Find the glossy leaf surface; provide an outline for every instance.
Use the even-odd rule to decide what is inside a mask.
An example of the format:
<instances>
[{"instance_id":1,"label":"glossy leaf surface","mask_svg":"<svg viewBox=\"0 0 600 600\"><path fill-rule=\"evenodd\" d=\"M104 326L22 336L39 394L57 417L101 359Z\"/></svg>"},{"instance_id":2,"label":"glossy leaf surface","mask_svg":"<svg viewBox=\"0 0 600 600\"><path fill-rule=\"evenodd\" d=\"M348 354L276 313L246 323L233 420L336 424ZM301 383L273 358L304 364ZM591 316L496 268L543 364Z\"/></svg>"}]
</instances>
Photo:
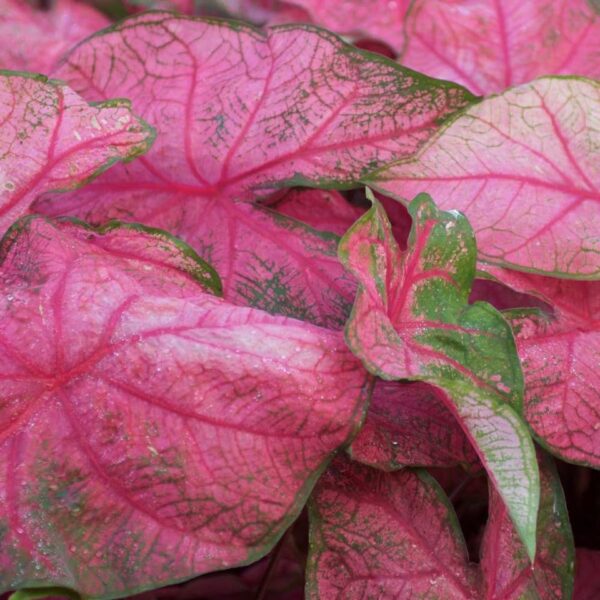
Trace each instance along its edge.
<instances>
[{"instance_id":1,"label":"glossy leaf surface","mask_svg":"<svg viewBox=\"0 0 600 600\"><path fill-rule=\"evenodd\" d=\"M377 175L375 186L399 198L410 199L417 193L426 192L437 198L442 208L462 210L476 231L479 254L486 260L522 270L546 272L572 278L586 279L600 277L600 240L597 234L600 227L600 128L600 83L585 79L548 77L490 98L468 109L442 130L414 160L397 164Z\"/></svg>"},{"instance_id":2,"label":"glossy leaf surface","mask_svg":"<svg viewBox=\"0 0 600 600\"><path fill-rule=\"evenodd\" d=\"M109 22L105 17L90 7L73 0L56 0L48 11L35 10L24 0L0 0L0 69L37 72L47 74L51 73L62 57L69 49L86 37L107 26Z\"/></svg>"},{"instance_id":3,"label":"glossy leaf surface","mask_svg":"<svg viewBox=\"0 0 600 600\"><path fill-rule=\"evenodd\" d=\"M253 561L268 551L300 510L331 452L352 435L363 413L367 375L344 345L341 334L259 311L234 306L203 290L198 281L219 289L213 272L192 253L160 233L108 227L103 235L77 224L52 224L34 216L12 228L1 247L0 294L0 576L2 590L53 585L72 588L87 597L113 597Z\"/></svg>"},{"instance_id":4,"label":"glossy leaf surface","mask_svg":"<svg viewBox=\"0 0 600 600\"><path fill-rule=\"evenodd\" d=\"M127 161L146 151L153 141L153 131L148 125L133 115L127 101L111 101L91 106L65 85L45 77L4 71L0 76L0 234L4 233L14 220L26 212L37 195L47 191L72 189L80 186L118 161Z\"/></svg>"},{"instance_id":5,"label":"glossy leaf surface","mask_svg":"<svg viewBox=\"0 0 600 600\"><path fill-rule=\"evenodd\" d=\"M473 599L478 597L475 577L468 563L468 557L457 518L442 489L426 472L406 470L395 473L385 473L337 458L318 483L309 505L311 551L307 569L307 598L329 600L380 598L422 598Z\"/></svg>"},{"instance_id":6,"label":"glossy leaf surface","mask_svg":"<svg viewBox=\"0 0 600 600\"><path fill-rule=\"evenodd\" d=\"M138 221L166 229L184 238L218 269L223 279L226 298L248 304L248 295L238 291L248 285L260 289L253 305L270 310L271 301L260 302L273 277L281 278L290 289L285 300L295 316L304 318L305 308L320 315L312 321L326 325L343 322L346 313L338 307L350 298L338 281L344 275L334 256L336 239L298 228L295 222L241 206L233 201L268 195L273 187L309 181L317 185L347 186L393 156L412 154L449 113L464 105L470 96L456 86L414 76L391 62L359 52L325 31L298 26L272 28L266 36L249 26L155 13L129 19L78 47L58 74L90 100L115 95L130 97L137 111L156 127L159 134L153 150L142 160L117 171L87 187L86 191L52 206L37 206L47 214L72 214L97 222L109 217ZM332 294L331 302L320 298Z\"/></svg>"},{"instance_id":7,"label":"glossy leaf surface","mask_svg":"<svg viewBox=\"0 0 600 600\"><path fill-rule=\"evenodd\" d=\"M407 383L378 380L375 385L365 423L349 448L349 452L353 460L387 471L409 466L449 467L460 464L471 465L477 463L477 456L454 416L446 406L449 401L440 389L422 382Z\"/></svg>"},{"instance_id":8,"label":"glossy leaf surface","mask_svg":"<svg viewBox=\"0 0 600 600\"><path fill-rule=\"evenodd\" d=\"M494 490L490 488L490 515L483 539L481 565L484 580L485 598L489 600L515 600L527 598L538 598L546 600L560 600L571 598L573 589L573 572L575 552L566 503L558 474L551 458L539 451L541 491L538 519L538 547L534 568L530 563L525 549L519 540L502 501Z\"/></svg>"},{"instance_id":9,"label":"glossy leaf surface","mask_svg":"<svg viewBox=\"0 0 600 600\"><path fill-rule=\"evenodd\" d=\"M517 343L526 382L524 414L537 437L551 452L566 460L600 468L600 387L597 382L600 359L600 282L579 282L525 274L503 269L484 267L496 279L521 292L535 295L551 305L553 309L553 315L535 314L516 321Z\"/></svg>"},{"instance_id":10,"label":"glossy leaf surface","mask_svg":"<svg viewBox=\"0 0 600 600\"><path fill-rule=\"evenodd\" d=\"M359 289L350 319L346 327L346 341L370 372L386 379L408 379L424 381L443 389L450 401L448 405L474 445L493 482L506 503L531 557L535 554L535 523L539 491L534 449L526 427L516 413L522 402L522 375L511 330L498 311L486 303L467 304L475 271L476 249L473 233L466 219L460 213L439 211L429 196L420 194L408 207L414 222L407 252L401 255L386 216L378 202L374 200L373 208L353 226L340 243L340 258L359 282Z\"/></svg>"},{"instance_id":11,"label":"glossy leaf surface","mask_svg":"<svg viewBox=\"0 0 600 600\"><path fill-rule=\"evenodd\" d=\"M544 75L561 74L600 78L600 19L592 10L587 0L415 0L406 23L406 46L400 60L404 65L432 76L460 83L479 96L499 92L511 86L527 82Z\"/></svg>"}]
</instances>

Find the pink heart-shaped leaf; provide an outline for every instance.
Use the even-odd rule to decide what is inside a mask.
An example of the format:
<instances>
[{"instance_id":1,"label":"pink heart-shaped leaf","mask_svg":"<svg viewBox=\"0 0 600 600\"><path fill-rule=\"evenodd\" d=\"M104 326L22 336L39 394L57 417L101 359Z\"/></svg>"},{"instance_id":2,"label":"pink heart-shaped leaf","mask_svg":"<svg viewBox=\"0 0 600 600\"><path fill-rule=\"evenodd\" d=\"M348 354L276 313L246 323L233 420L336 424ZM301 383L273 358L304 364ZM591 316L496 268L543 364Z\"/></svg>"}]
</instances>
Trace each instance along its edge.
<instances>
[{"instance_id":1,"label":"pink heart-shaped leaf","mask_svg":"<svg viewBox=\"0 0 600 600\"><path fill-rule=\"evenodd\" d=\"M25 0L0 0L0 69L37 72L47 74L51 72L65 53L84 38L109 25L109 20L92 8L74 0L55 0L48 11L34 10Z\"/></svg>"},{"instance_id":2,"label":"pink heart-shaped leaf","mask_svg":"<svg viewBox=\"0 0 600 600\"><path fill-rule=\"evenodd\" d=\"M445 118L474 99L465 89L447 82L432 80L347 45L330 33L307 26L271 27L266 34L244 24L188 18L167 13L151 13L126 20L74 49L56 75L67 82L87 100L101 100L119 94L129 98L137 111L161 132L151 154L124 180L132 190L179 191L200 196L253 197L296 180L324 186L355 185L358 178L393 158L410 155L429 138ZM108 73L100 66L113 64Z\"/></svg>"},{"instance_id":3,"label":"pink heart-shaped leaf","mask_svg":"<svg viewBox=\"0 0 600 600\"><path fill-rule=\"evenodd\" d=\"M320 324L342 323L352 292L334 255L337 238L298 227L295 221L238 205L237 200L248 201L268 195L277 187L301 184L341 187L353 185L370 170L395 157L413 154L448 115L473 98L462 88L416 75L383 58L376 58L347 45L332 34L306 26L277 26L264 34L247 25L188 18L164 13L152 13L128 19L77 47L57 74L91 101L115 95L130 98L137 111L156 127L159 134L151 154L96 181L76 196L36 205L45 214L72 214L98 223L107 217L133 220L172 231L193 245L222 275L226 299L271 310L274 305ZM281 289L274 276L285 282L284 302L272 302L272 288ZM259 290L251 301L243 291L249 284Z\"/></svg>"},{"instance_id":4,"label":"pink heart-shaped leaf","mask_svg":"<svg viewBox=\"0 0 600 600\"><path fill-rule=\"evenodd\" d=\"M156 231L110 225L102 233L74 223L52 224L39 217L31 217L14 225L0 247L0 589L52 586L69 587L90 598L121 596L212 571L253 562L267 552L298 514L331 453L352 435L360 422L369 387L366 373L345 346L340 334L297 321L229 304L205 290L218 288L218 277L192 250Z\"/></svg>"}]
</instances>

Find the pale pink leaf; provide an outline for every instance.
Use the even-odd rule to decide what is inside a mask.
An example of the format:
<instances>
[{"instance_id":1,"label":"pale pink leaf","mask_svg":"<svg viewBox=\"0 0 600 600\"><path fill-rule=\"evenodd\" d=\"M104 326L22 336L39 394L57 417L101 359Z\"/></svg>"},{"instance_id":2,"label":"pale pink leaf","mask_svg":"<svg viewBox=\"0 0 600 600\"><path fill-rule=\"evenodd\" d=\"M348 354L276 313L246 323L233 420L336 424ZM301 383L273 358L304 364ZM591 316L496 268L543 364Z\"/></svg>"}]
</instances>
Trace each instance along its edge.
<instances>
[{"instance_id":1,"label":"pale pink leaf","mask_svg":"<svg viewBox=\"0 0 600 600\"><path fill-rule=\"evenodd\" d=\"M432 76L461 83L477 94L484 95L501 91L513 85L524 83L545 75L577 75L600 79L600 18L594 14L587 0L415 0L406 23L406 47L399 61L404 65Z\"/></svg>"},{"instance_id":2,"label":"pale pink leaf","mask_svg":"<svg viewBox=\"0 0 600 600\"><path fill-rule=\"evenodd\" d=\"M181 247L155 232L108 228L104 234L70 223L54 225L37 216L16 223L2 243L0 282L0 590L54 585L71 588L90 598L118 596L188 578L201 573L249 563L264 555L298 514L331 452L353 434L362 416L367 388L366 374L347 349L340 334L256 310L234 306L198 287L195 270L178 271L177 266L189 264L190 256L178 256Z\"/></svg>"},{"instance_id":3,"label":"pale pink leaf","mask_svg":"<svg viewBox=\"0 0 600 600\"><path fill-rule=\"evenodd\" d=\"M248 303L248 294L238 292L249 284L259 288L253 305L270 310L274 302L260 300L273 286L264 280L266 270L285 280L287 310L303 318L307 306L316 317L312 321L325 325L343 322L347 314L339 306L349 304L343 272L334 255L337 240L302 228L294 221L241 206L233 200L267 196L274 188L308 182L315 186L354 186L365 173L393 157L413 154L451 112L463 106L471 97L461 87L416 76L387 60L366 55L324 31L302 26L275 27L264 34L247 25L188 18L164 13L150 13L127 20L77 47L56 75L69 82L90 101L115 95L131 98L136 110L157 128L159 134L152 151L145 158L96 181L80 193L51 206L39 205L35 209L48 214L73 214L97 222L114 216L164 228L184 238L215 266L223 278L226 299ZM248 264L248 254L258 267Z\"/></svg>"},{"instance_id":4,"label":"pale pink leaf","mask_svg":"<svg viewBox=\"0 0 600 600\"><path fill-rule=\"evenodd\" d=\"M507 513L506 507L493 488L490 489L489 517L482 543L481 571L483 575L486 600L520 600L526 598L537 598L545 600L563 600L571 597L573 588L573 572L575 552L567 507L559 477L551 458L539 451L541 493L537 527L538 539L536 559L532 565Z\"/></svg>"},{"instance_id":5,"label":"pale pink leaf","mask_svg":"<svg viewBox=\"0 0 600 600\"><path fill-rule=\"evenodd\" d=\"M526 384L524 413L537 438L553 453L566 460L600 468L600 386L597 366L600 362L600 282L580 282L533 275L481 265L485 270L498 280L518 291L536 296L552 306L553 313L545 317L533 315L517 322L517 345L523 368Z\"/></svg>"},{"instance_id":6,"label":"pale pink leaf","mask_svg":"<svg viewBox=\"0 0 600 600\"><path fill-rule=\"evenodd\" d=\"M364 37L383 42L397 52L401 51L404 43L404 22L412 0L329 0L325 2L317 0L286 0L291 4L302 8L307 11L314 23L342 34L351 36L355 38Z\"/></svg>"},{"instance_id":7,"label":"pale pink leaf","mask_svg":"<svg viewBox=\"0 0 600 600\"><path fill-rule=\"evenodd\" d=\"M378 598L438 598L462 600L478 598L478 582L468 562L468 556L458 521L451 505L441 488L425 471L404 470L396 473L385 473L337 458L317 485L309 504L310 528L310 551L307 572L307 599L336 600Z\"/></svg>"},{"instance_id":8,"label":"pale pink leaf","mask_svg":"<svg viewBox=\"0 0 600 600\"><path fill-rule=\"evenodd\" d=\"M4 233L11 223L28 210L32 201L43 192L73 189L82 185L118 161L127 161L146 151L153 141L153 131L147 124L133 115L128 101L109 101L91 106L64 84L42 76L5 72L0 74L0 233Z\"/></svg>"},{"instance_id":9,"label":"pale pink leaf","mask_svg":"<svg viewBox=\"0 0 600 600\"><path fill-rule=\"evenodd\" d=\"M47 74L51 72L65 53L84 38L109 25L109 21L101 14L92 8L74 0L57 0L52 3L52 7L47 11L35 10L24 0L0 0L0 69L6 69L37 72Z\"/></svg>"},{"instance_id":10,"label":"pale pink leaf","mask_svg":"<svg viewBox=\"0 0 600 600\"><path fill-rule=\"evenodd\" d=\"M409 199L421 191L432 194L443 209L459 209L467 216L476 233L479 253L485 260L527 271L545 272L573 278L592 279L600 276L600 210L600 83L586 79L548 77L490 98L466 110L439 132L417 157L382 170L373 179L375 187L400 199Z\"/></svg>"},{"instance_id":11,"label":"pale pink leaf","mask_svg":"<svg viewBox=\"0 0 600 600\"><path fill-rule=\"evenodd\" d=\"M600 595L600 551L583 548L577 548L576 553L576 573L573 600L596 600Z\"/></svg>"},{"instance_id":12,"label":"pale pink leaf","mask_svg":"<svg viewBox=\"0 0 600 600\"><path fill-rule=\"evenodd\" d=\"M388 471L410 466L450 467L456 465L472 465L478 461L477 456L454 416L446 406L450 401L444 398L441 390L425 383L388 382L378 379L375 386L364 425L348 449L350 456L358 462Z\"/></svg>"}]
</instances>

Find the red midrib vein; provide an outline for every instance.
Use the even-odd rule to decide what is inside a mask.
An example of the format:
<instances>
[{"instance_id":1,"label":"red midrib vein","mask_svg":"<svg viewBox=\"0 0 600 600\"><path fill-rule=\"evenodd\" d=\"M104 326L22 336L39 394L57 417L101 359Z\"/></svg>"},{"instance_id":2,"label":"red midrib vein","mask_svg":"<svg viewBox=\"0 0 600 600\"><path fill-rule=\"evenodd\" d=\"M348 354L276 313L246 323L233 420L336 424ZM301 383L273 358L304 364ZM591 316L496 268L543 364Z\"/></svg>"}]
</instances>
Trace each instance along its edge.
<instances>
[{"instance_id":1,"label":"red midrib vein","mask_svg":"<svg viewBox=\"0 0 600 600\"><path fill-rule=\"evenodd\" d=\"M562 184L557 182L545 181L533 177L507 173L480 173L476 174L451 176L436 176L428 177L400 175L397 180L402 181L431 182L431 183L444 182L476 181L489 180L513 181L530 185L544 188L581 198L583 200L588 199L600 202L600 191L597 189L590 190ZM384 185L386 180L381 180Z\"/></svg>"},{"instance_id":2,"label":"red midrib vein","mask_svg":"<svg viewBox=\"0 0 600 600\"><path fill-rule=\"evenodd\" d=\"M206 186L198 186L169 181L133 181L107 182L100 181L86 186L86 190L107 191L117 191L146 190L155 192L176 193L192 196L209 197L220 195L228 197L226 193L227 189L238 183L287 161L305 158L333 151L346 150L352 147L394 139L396 135L409 135L426 131L435 124L434 118L418 126L405 129L399 129L375 136L335 143L314 148L303 147L279 156L227 179L217 181ZM278 182L275 180L270 183L271 187L276 187ZM290 177L294 173L290 173L285 177ZM149 165L154 169L154 165Z\"/></svg>"},{"instance_id":3,"label":"red midrib vein","mask_svg":"<svg viewBox=\"0 0 600 600\"><path fill-rule=\"evenodd\" d=\"M435 224L433 221L427 221L423 226L422 230L418 232L418 238L415 247L411 253L403 270L401 285L390 301L388 312L389 318L394 326L403 309L411 289L415 271L418 267L421 256L429 241L430 234ZM393 265L388 265L388 271L391 271Z\"/></svg>"}]
</instances>

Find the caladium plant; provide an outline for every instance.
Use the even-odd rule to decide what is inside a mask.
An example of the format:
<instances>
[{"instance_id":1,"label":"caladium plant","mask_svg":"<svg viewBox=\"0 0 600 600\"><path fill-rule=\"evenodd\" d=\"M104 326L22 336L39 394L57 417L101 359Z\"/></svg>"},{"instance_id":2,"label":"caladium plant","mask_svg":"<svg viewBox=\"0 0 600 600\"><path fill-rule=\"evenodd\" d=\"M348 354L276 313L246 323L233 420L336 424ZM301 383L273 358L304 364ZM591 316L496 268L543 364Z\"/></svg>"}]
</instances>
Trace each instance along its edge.
<instances>
[{"instance_id":1,"label":"caladium plant","mask_svg":"<svg viewBox=\"0 0 600 600\"><path fill-rule=\"evenodd\" d=\"M600 64L597 59L600 48L600 20L587 0L543 0L523 2L519 0L476 0L442 1L416 0L412 4L410 16L406 21L406 45L400 61L405 65L430 75L459 82L478 95L504 91L507 87L529 81L543 75L556 74L577 75L600 78Z\"/></svg>"},{"instance_id":2,"label":"caladium plant","mask_svg":"<svg viewBox=\"0 0 600 600\"><path fill-rule=\"evenodd\" d=\"M456 516L440 485L425 472L408 470L397 473L385 473L343 460L335 461L320 482L311 502L311 549L307 577L307 598L427 597L476 598L476 575L469 564L465 545Z\"/></svg>"},{"instance_id":3,"label":"caladium plant","mask_svg":"<svg viewBox=\"0 0 600 600\"><path fill-rule=\"evenodd\" d=\"M12 222L27 211L34 198L43 192L65 190L79 187L117 161L129 160L147 151L154 137L152 128L132 114L129 101L109 101L91 106L65 85L42 76L23 74L0 70L0 119L2 123L0 134L0 171L2 179L0 195L0 232L4 233Z\"/></svg>"},{"instance_id":4,"label":"caladium plant","mask_svg":"<svg viewBox=\"0 0 600 600\"><path fill-rule=\"evenodd\" d=\"M160 227L182 237L217 268L223 280L225 298L329 326L342 325L354 291L335 255L337 237L317 232L251 204L252 200L266 195L276 186L308 183L321 186L348 187L393 156L411 156L447 116L473 98L461 87L428 79L347 46L331 35L312 28L292 27L273 28L266 36L250 27L188 19L165 13L151 13L125 22L77 47L56 74L91 102L122 96L130 97L139 114L155 126L159 134L151 151L143 159L122 169L115 169L69 199L39 203L35 209L51 215L75 215L96 224L110 218L125 218ZM177 64L176 70L161 72L162 66ZM108 78L101 64L112 64ZM238 93L241 81L246 87L244 95ZM357 81L371 82L357 87Z\"/></svg>"},{"instance_id":5,"label":"caladium plant","mask_svg":"<svg viewBox=\"0 0 600 600\"><path fill-rule=\"evenodd\" d=\"M15 591L13 600L63 596L106 600L144 592L138 600L272 598L276 600L398 598L498 600L595 598L597 591L598 520L586 508L600 464L598 365L600 86L597 1L296 0L0 0L0 267L0 593ZM201 17L216 14L242 17L251 23ZM108 15L134 15L112 24ZM363 51L368 46L396 60Z\"/></svg>"},{"instance_id":6,"label":"caladium plant","mask_svg":"<svg viewBox=\"0 0 600 600\"><path fill-rule=\"evenodd\" d=\"M461 83L477 95L499 92L512 85L529 81L542 75L557 74L580 75L599 78L600 68L597 58L600 51L600 20L596 14L595 2L586 0L541 0L535 1L501 0L330 0L323 2L312 0L223 0L222 4L234 15L259 23L301 21L320 25L361 42L366 38L384 44L393 51L403 65L433 76Z\"/></svg>"},{"instance_id":7,"label":"caladium plant","mask_svg":"<svg viewBox=\"0 0 600 600\"><path fill-rule=\"evenodd\" d=\"M530 565L524 548L517 538L503 503L492 488L489 519L482 544L480 567L470 564L456 515L439 484L422 470L384 473L342 460L335 461L319 483L310 503L311 529L311 550L307 573L307 598L435 597L465 600L484 598L497 599L539 597L556 599L570 597L573 585L572 571L574 550L571 532L566 523L566 505L556 471L550 458L540 453L542 492L538 523L539 549L535 569Z\"/></svg>"}]
</instances>

